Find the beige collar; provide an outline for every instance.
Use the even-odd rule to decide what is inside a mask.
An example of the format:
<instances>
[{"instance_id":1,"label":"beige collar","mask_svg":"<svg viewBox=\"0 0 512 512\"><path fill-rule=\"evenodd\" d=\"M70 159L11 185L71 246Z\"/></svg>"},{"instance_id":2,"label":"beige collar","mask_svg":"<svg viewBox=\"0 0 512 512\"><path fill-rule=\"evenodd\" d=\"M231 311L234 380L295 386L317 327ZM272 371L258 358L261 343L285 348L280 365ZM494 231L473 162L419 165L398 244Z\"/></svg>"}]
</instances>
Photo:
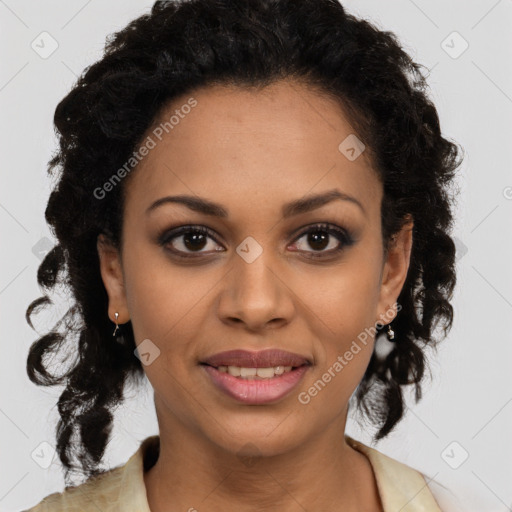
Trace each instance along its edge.
<instances>
[{"instance_id":1,"label":"beige collar","mask_svg":"<svg viewBox=\"0 0 512 512\"><path fill-rule=\"evenodd\" d=\"M347 435L344 436L348 444L358 451L366 455L372 465L383 506L385 512L442 512L430 490L425 479L421 473L403 463L389 457L375 449L363 444Z\"/></svg>"}]
</instances>

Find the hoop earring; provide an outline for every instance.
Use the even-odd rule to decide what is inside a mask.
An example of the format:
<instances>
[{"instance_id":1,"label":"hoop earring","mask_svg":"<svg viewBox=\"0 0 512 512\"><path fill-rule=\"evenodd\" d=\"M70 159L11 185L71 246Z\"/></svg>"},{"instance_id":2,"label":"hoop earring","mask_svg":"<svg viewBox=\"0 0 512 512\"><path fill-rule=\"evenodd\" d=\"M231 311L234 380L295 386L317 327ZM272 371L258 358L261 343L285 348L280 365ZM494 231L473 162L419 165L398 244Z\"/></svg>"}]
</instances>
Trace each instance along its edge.
<instances>
[{"instance_id":1,"label":"hoop earring","mask_svg":"<svg viewBox=\"0 0 512 512\"><path fill-rule=\"evenodd\" d=\"M395 333L394 332L391 328L391 324L388 324L388 328L387 333L388 340L393 341L395 337Z\"/></svg>"},{"instance_id":2,"label":"hoop earring","mask_svg":"<svg viewBox=\"0 0 512 512\"><path fill-rule=\"evenodd\" d=\"M117 312L115 312L115 320L116 326L114 330L113 335L115 337L118 330L119 330L119 326L117 321L119 316L119 313Z\"/></svg>"}]
</instances>

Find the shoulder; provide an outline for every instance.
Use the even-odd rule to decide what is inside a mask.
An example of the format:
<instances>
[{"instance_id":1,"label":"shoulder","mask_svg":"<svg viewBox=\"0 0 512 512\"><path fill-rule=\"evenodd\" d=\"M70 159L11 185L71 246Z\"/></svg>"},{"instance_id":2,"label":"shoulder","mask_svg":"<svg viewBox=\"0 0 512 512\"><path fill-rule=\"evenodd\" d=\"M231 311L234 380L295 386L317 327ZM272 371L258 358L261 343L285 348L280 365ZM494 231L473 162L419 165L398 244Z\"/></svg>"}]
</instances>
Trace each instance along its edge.
<instances>
[{"instance_id":1,"label":"shoulder","mask_svg":"<svg viewBox=\"0 0 512 512\"><path fill-rule=\"evenodd\" d=\"M385 512L393 510L400 510L410 512L420 511L439 512L448 504L457 502L455 495L443 485L419 471L389 456L346 435L345 437L349 445L367 456L372 466Z\"/></svg>"},{"instance_id":2,"label":"shoulder","mask_svg":"<svg viewBox=\"0 0 512 512\"><path fill-rule=\"evenodd\" d=\"M143 474L145 469L153 464L158 456L159 444L159 436L150 436L143 440L137 450L125 464L116 467L89 479L80 485L67 487L63 492L57 492L49 495L36 505L22 512L99 512L116 512L120 510L127 512L134 510L138 512L149 512L149 507L147 503Z\"/></svg>"},{"instance_id":3,"label":"shoulder","mask_svg":"<svg viewBox=\"0 0 512 512\"><path fill-rule=\"evenodd\" d=\"M99 508L103 512L114 511L117 506L117 502L119 495L123 472L125 466L123 465L91 478L81 485L68 487L62 492L56 492L47 496L39 503L33 507L23 512L55 512L63 510L67 512L97 512Z\"/></svg>"}]
</instances>

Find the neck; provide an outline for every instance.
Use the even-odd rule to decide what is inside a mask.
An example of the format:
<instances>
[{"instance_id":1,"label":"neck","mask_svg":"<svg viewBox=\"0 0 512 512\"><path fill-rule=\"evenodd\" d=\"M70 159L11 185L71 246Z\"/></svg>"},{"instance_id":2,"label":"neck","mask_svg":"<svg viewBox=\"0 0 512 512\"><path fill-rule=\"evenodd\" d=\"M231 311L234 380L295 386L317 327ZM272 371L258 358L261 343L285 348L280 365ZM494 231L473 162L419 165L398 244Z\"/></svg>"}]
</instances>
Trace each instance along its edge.
<instances>
[{"instance_id":1,"label":"neck","mask_svg":"<svg viewBox=\"0 0 512 512\"><path fill-rule=\"evenodd\" d=\"M314 438L291 449L280 452L262 453L255 444L245 443L240 450L229 451L213 443L200 432L192 431L175 418L171 421L162 422L159 414L160 434L160 452L157 462L144 475L149 505L152 512L168 512L188 510L208 510L213 512L223 510L281 512L295 512L307 510L333 510L356 511L368 506L368 510L382 510L372 468L367 458L348 445L344 437L346 410L344 415L332 422L325 431L318 433Z\"/></svg>"}]
</instances>

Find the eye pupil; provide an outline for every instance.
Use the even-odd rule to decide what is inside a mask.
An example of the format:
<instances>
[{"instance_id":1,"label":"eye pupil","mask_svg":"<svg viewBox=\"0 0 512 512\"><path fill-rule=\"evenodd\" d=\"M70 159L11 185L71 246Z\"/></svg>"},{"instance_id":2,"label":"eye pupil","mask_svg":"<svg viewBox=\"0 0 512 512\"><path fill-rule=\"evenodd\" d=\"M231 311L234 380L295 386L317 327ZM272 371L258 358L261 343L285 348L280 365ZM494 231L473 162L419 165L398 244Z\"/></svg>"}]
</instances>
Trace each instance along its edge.
<instances>
[{"instance_id":1,"label":"eye pupil","mask_svg":"<svg viewBox=\"0 0 512 512\"><path fill-rule=\"evenodd\" d=\"M187 249L192 250L202 249L205 245L206 239L205 234L200 233L189 232L183 235L184 244Z\"/></svg>"},{"instance_id":2,"label":"eye pupil","mask_svg":"<svg viewBox=\"0 0 512 512\"><path fill-rule=\"evenodd\" d=\"M317 250L321 250L325 248L328 244L324 243L328 240L329 234L324 231L317 231L308 234L308 242L313 249ZM323 233L319 236L318 233Z\"/></svg>"}]
</instances>

